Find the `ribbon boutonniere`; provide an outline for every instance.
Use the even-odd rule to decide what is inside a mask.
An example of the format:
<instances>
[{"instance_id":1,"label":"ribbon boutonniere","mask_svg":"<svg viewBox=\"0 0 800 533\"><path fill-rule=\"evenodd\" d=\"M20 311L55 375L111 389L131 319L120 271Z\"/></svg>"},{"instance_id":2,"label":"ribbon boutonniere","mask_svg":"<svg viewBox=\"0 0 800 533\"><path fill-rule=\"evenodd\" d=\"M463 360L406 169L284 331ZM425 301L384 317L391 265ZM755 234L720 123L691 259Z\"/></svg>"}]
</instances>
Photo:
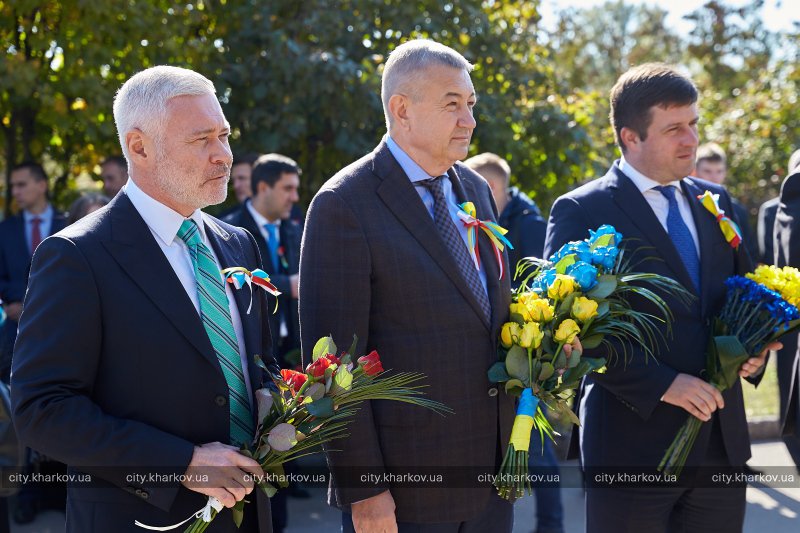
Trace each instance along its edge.
<instances>
[{"instance_id":1,"label":"ribbon boutonniere","mask_svg":"<svg viewBox=\"0 0 800 533\"><path fill-rule=\"evenodd\" d=\"M737 224L731 219L725 215L725 211L719 207L719 194L714 194L707 190L701 195L697 196L703 206L714 215L727 242L736 250L742 241L742 236L741 231Z\"/></svg>"},{"instance_id":2,"label":"ribbon boutonniere","mask_svg":"<svg viewBox=\"0 0 800 533\"><path fill-rule=\"evenodd\" d=\"M502 253L506 246L513 250L512 244L504 237L508 230L491 221L483 221L476 218L476 208L472 202L465 202L459 205L460 210L457 214L467 228L468 238L468 245L472 257L475 263L476 268L480 268L479 248L476 229L479 228L483 230L489 238L498 264L500 274L498 279L502 279L505 272L502 257Z\"/></svg>"},{"instance_id":3,"label":"ribbon boutonniere","mask_svg":"<svg viewBox=\"0 0 800 533\"><path fill-rule=\"evenodd\" d=\"M250 303L246 312L249 314L252 306L253 292L253 285L260 287L277 298L282 293L271 283L268 274L260 269L250 271L243 267L230 267L221 271L227 282L233 285L236 289L240 289L246 285L250 288ZM277 308L277 299L276 301L276 310Z\"/></svg>"}]
</instances>

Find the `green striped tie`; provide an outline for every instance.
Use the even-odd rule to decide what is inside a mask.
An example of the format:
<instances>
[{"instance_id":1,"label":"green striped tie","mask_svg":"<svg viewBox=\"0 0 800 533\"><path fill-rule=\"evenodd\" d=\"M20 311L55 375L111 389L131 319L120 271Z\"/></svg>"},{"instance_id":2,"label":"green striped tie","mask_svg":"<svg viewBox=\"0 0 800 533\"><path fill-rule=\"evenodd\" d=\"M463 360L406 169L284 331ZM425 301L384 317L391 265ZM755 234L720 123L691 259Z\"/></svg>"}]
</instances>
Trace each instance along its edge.
<instances>
[{"instance_id":1,"label":"green striped tie","mask_svg":"<svg viewBox=\"0 0 800 533\"><path fill-rule=\"evenodd\" d=\"M192 219L186 219L181 226L177 235L188 245L197 283L197 290L202 321L218 359L229 389L230 422L230 438L234 445L250 444L254 436L254 432L237 340L231 317L228 300L219 268L210 250L202 241L199 229Z\"/></svg>"}]
</instances>

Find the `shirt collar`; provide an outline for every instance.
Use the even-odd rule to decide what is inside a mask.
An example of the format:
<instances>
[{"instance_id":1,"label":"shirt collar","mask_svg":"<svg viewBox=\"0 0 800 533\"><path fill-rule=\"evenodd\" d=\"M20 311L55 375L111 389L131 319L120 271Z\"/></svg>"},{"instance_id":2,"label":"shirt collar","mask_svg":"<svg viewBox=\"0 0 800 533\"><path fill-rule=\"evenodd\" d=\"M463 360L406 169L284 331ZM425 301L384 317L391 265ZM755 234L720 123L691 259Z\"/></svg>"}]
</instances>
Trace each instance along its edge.
<instances>
[{"instance_id":1,"label":"shirt collar","mask_svg":"<svg viewBox=\"0 0 800 533\"><path fill-rule=\"evenodd\" d=\"M387 146L392 154L395 158L412 183L416 183L422 181L429 180L434 177L431 176L423 169L389 136L387 136Z\"/></svg>"},{"instance_id":2,"label":"shirt collar","mask_svg":"<svg viewBox=\"0 0 800 533\"><path fill-rule=\"evenodd\" d=\"M273 222L271 222L259 213L252 204L251 200L249 197L245 202L246 207L251 215L255 222L258 227L263 227L267 224L272 224L276 226L276 227L280 227L280 219Z\"/></svg>"},{"instance_id":3,"label":"shirt collar","mask_svg":"<svg viewBox=\"0 0 800 533\"><path fill-rule=\"evenodd\" d=\"M129 179L125 186L126 193L136 209L154 234L167 246L171 246L175 240L181 226L186 218L172 209L154 199L139 188L133 179ZM200 232L201 237L204 243L208 243L203 220L203 213L198 209L193 212L189 218L195 222Z\"/></svg>"},{"instance_id":4,"label":"shirt collar","mask_svg":"<svg viewBox=\"0 0 800 533\"><path fill-rule=\"evenodd\" d=\"M32 222L33 218L38 217L42 223L46 223L52 220L53 216L53 209L52 205L48 203L47 207L42 213L38 214L33 214L26 210L23 210L23 217L26 224L30 224Z\"/></svg>"},{"instance_id":5,"label":"shirt collar","mask_svg":"<svg viewBox=\"0 0 800 533\"><path fill-rule=\"evenodd\" d=\"M636 187L643 193L663 184L656 181L646 176L633 167L630 162L625 160L623 155L620 160L619 169L628 177L629 177ZM681 195L680 180L676 180L665 184L667 185L676 187Z\"/></svg>"}]
</instances>

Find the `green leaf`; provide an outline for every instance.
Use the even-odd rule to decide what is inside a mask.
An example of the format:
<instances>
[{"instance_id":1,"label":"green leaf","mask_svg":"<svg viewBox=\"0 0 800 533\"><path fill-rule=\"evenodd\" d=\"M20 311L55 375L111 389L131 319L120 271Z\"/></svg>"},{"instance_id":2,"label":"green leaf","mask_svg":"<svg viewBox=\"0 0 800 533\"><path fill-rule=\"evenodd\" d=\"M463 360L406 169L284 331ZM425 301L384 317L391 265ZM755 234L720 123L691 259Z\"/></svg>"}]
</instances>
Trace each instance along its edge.
<instances>
[{"instance_id":1,"label":"green leaf","mask_svg":"<svg viewBox=\"0 0 800 533\"><path fill-rule=\"evenodd\" d=\"M502 383L507 381L511 378L506 371L506 367L504 362L498 361L491 366L488 372L488 380L492 383Z\"/></svg>"},{"instance_id":2,"label":"green leaf","mask_svg":"<svg viewBox=\"0 0 800 533\"><path fill-rule=\"evenodd\" d=\"M234 522L237 528L241 527L243 519L243 515L245 500L239 500L231 509Z\"/></svg>"},{"instance_id":3,"label":"green leaf","mask_svg":"<svg viewBox=\"0 0 800 533\"><path fill-rule=\"evenodd\" d=\"M265 481L258 484L259 488L265 493L267 497L271 498L277 493L278 489L271 484Z\"/></svg>"},{"instance_id":4,"label":"green leaf","mask_svg":"<svg viewBox=\"0 0 800 533\"><path fill-rule=\"evenodd\" d=\"M253 358L256 365L258 367L265 371L269 372L269 370L263 361L263 360L260 354L254 354Z\"/></svg>"},{"instance_id":5,"label":"green leaf","mask_svg":"<svg viewBox=\"0 0 800 533\"><path fill-rule=\"evenodd\" d=\"M597 314L595 318L600 318L606 315L609 311L610 304L607 300L603 300L598 303Z\"/></svg>"},{"instance_id":6,"label":"green leaf","mask_svg":"<svg viewBox=\"0 0 800 533\"><path fill-rule=\"evenodd\" d=\"M324 397L319 400L311 403L306 406L307 411L313 416L320 418L328 418L334 414L334 404L332 398L328 397Z\"/></svg>"},{"instance_id":7,"label":"green leaf","mask_svg":"<svg viewBox=\"0 0 800 533\"><path fill-rule=\"evenodd\" d=\"M586 349L593 349L598 347L601 343L605 335L599 334L595 334L597 335L592 335L588 337L580 339L582 346Z\"/></svg>"},{"instance_id":8,"label":"green leaf","mask_svg":"<svg viewBox=\"0 0 800 533\"><path fill-rule=\"evenodd\" d=\"M358 341L358 337L354 334L353 336L353 340L349 349L348 350L347 354L351 356L352 357L354 356ZM332 353L336 353L332 352L330 353Z\"/></svg>"},{"instance_id":9,"label":"green leaf","mask_svg":"<svg viewBox=\"0 0 800 533\"><path fill-rule=\"evenodd\" d=\"M509 379L505 384L504 388L506 393L514 396L518 396L524 390L525 386L521 380L515 379Z\"/></svg>"},{"instance_id":10,"label":"green leaf","mask_svg":"<svg viewBox=\"0 0 800 533\"><path fill-rule=\"evenodd\" d=\"M617 286L617 280L616 276L608 274L598 276L598 282L592 290L587 293L587 297L594 299L599 299L606 298L614 292Z\"/></svg>"},{"instance_id":11,"label":"green leaf","mask_svg":"<svg viewBox=\"0 0 800 533\"><path fill-rule=\"evenodd\" d=\"M506 370L509 376L515 378L522 380L527 380L529 376L528 356L526 350L519 346L515 345L509 349L505 363Z\"/></svg>"},{"instance_id":12,"label":"green leaf","mask_svg":"<svg viewBox=\"0 0 800 533\"><path fill-rule=\"evenodd\" d=\"M325 394L325 384L317 382L308 386L305 391L305 396L313 401L317 401L321 399Z\"/></svg>"},{"instance_id":13,"label":"green leaf","mask_svg":"<svg viewBox=\"0 0 800 533\"><path fill-rule=\"evenodd\" d=\"M543 381L549 378L553 375L555 369L552 363L548 362L544 362L541 366L541 370L538 377L538 380Z\"/></svg>"},{"instance_id":14,"label":"green leaf","mask_svg":"<svg viewBox=\"0 0 800 533\"><path fill-rule=\"evenodd\" d=\"M577 258L576 254L571 254L562 258L555 266L556 272L559 274L565 274L567 268L576 262Z\"/></svg>"},{"instance_id":15,"label":"green leaf","mask_svg":"<svg viewBox=\"0 0 800 533\"><path fill-rule=\"evenodd\" d=\"M711 375L711 382L725 387L723 390L731 388L739 379L738 372L741 366L750 356L736 336L714 336L711 342L712 352L716 357L719 366L716 372L710 371Z\"/></svg>"},{"instance_id":16,"label":"green leaf","mask_svg":"<svg viewBox=\"0 0 800 533\"><path fill-rule=\"evenodd\" d=\"M324 337L318 340L313 349L312 354L312 362L325 355L329 353L332 354L336 354L337 350L336 345L333 340L329 335L328 337Z\"/></svg>"},{"instance_id":17,"label":"green leaf","mask_svg":"<svg viewBox=\"0 0 800 533\"><path fill-rule=\"evenodd\" d=\"M353 374L343 367L339 367L333 377L332 392L336 393L346 391L350 389L353 381Z\"/></svg>"},{"instance_id":18,"label":"green leaf","mask_svg":"<svg viewBox=\"0 0 800 533\"><path fill-rule=\"evenodd\" d=\"M565 297L564 300L559 304L558 311L559 315L569 315L574 301L579 294L574 292Z\"/></svg>"}]
</instances>

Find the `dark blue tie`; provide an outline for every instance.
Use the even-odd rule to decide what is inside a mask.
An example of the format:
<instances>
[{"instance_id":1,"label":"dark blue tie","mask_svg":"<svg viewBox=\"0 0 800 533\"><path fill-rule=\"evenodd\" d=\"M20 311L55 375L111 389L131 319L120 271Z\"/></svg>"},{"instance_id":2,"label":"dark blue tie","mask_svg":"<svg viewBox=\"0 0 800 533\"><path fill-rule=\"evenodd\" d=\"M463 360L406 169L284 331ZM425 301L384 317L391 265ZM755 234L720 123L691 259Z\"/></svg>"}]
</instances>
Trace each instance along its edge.
<instances>
[{"instance_id":1,"label":"dark blue tie","mask_svg":"<svg viewBox=\"0 0 800 533\"><path fill-rule=\"evenodd\" d=\"M685 223L681 215L675 194L677 189L673 186L658 186L654 188L659 191L669 202L667 221L667 227L668 233L676 248L681 258L698 293L700 288L700 265L694 240L689 229Z\"/></svg>"},{"instance_id":2,"label":"dark blue tie","mask_svg":"<svg viewBox=\"0 0 800 533\"><path fill-rule=\"evenodd\" d=\"M278 227L273 223L266 223L264 225L269 237L267 244L270 254L270 259L272 270L270 273L274 275L278 273L278 250L279 246L278 237Z\"/></svg>"}]
</instances>

